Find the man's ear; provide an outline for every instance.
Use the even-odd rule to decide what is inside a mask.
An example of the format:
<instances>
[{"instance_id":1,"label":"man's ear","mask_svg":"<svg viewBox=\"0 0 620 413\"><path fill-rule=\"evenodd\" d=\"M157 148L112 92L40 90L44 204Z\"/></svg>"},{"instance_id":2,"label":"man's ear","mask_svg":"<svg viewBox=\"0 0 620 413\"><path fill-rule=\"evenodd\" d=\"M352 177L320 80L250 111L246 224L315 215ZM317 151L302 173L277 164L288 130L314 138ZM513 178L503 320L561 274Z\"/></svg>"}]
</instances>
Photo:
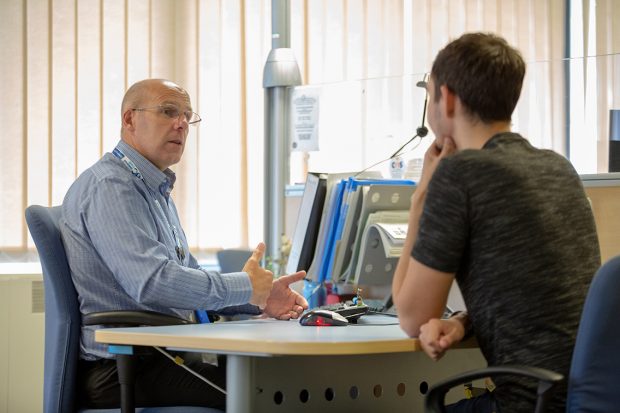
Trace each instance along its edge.
<instances>
[{"instance_id":1,"label":"man's ear","mask_svg":"<svg viewBox=\"0 0 620 413\"><path fill-rule=\"evenodd\" d=\"M446 85L442 85L440 88L441 97L440 101L441 101L443 105L444 113L449 117L453 117L454 115L457 96L451 91L449 89Z\"/></svg>"},{"instance_id":2,"label":"man's ear","mask_svg":"<svg viewBox=\"0 0 620 413\"><path fill-rule=\"evenodd\" d=\"M132 109L128 109L123 113L122 118L123 128L130 131L133 131L135 127L133 118L134 114L134 112Z\"/></svg>"}]
</instances>

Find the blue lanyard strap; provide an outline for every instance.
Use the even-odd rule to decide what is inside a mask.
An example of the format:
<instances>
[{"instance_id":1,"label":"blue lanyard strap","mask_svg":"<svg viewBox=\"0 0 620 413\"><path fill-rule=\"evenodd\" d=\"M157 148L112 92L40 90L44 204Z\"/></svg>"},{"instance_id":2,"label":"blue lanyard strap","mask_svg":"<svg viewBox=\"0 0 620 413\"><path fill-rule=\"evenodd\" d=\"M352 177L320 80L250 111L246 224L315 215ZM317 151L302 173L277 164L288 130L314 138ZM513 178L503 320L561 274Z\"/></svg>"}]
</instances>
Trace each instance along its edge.
<instances>
[{"instance_id":1,"label":"blue lanyard strap","mask_svg":"<svg viewBox=\"0 0 620 413\"><path fill-rule=\"evenodd\" d=\"M178 258L182 263L185 258L185 252L176 228L174 225L171 225L159 201L154 198L154 201L160 212L164 216L171 231L175 242L175 251ZM113 155L122 161L132 174L144 182L150 192L152 192L148 186L143 176L133 161L126 156L122 151L117 148L114 148Z\"/></svg>"},{"instance_id":2,"label":"blue lanyard strap","mask_svg":"<svg viewBox=\"0 0 620 413\"><path fill-rule=\"evenodd\" d=\"M113 149L113 153L116 157L122 161L131 172L133 175L140 179L144 182L144 178L137 167L131 159L130 159L121 151L117 148Z\"/></svg>"}]
</instances>

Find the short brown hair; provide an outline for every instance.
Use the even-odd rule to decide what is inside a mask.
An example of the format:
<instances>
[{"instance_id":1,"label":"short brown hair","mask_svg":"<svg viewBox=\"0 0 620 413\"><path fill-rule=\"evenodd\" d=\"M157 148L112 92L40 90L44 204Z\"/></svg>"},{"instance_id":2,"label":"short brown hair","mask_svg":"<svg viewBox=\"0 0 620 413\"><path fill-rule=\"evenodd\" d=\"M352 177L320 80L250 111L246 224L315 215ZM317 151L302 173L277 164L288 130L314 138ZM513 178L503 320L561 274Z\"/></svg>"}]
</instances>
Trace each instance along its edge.
<instances>
[{"instance_id":1,"label":"short brown hair","mask_svg":"<svg viewBox=\"0 0 620 413\"><path fill-rule=\"evenodd\" d=\"M512 47L501 37L488 33L468 33L451 42L439 52L433 64L431 74L435 84L435 99L438 100L440 95L440 86L446 85L450 91L457 95L471 115L475 116L485 123L496 121L509 121L520 96L526 65L519 51Z\"/></svg>"}]
</instances>

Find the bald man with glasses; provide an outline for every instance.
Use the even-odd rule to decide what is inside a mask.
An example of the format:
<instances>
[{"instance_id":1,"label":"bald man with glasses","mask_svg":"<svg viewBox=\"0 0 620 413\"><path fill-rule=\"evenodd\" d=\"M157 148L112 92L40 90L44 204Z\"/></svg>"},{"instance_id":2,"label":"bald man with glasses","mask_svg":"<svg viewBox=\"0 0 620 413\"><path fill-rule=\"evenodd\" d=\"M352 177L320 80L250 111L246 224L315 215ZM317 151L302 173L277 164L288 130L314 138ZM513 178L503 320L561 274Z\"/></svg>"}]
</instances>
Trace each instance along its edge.
<instances>
[{"instance_id":1,"label":"bald man with glasses","mask_svg":"<svg viewBox=\"0 0 620 413\"><path fill-rule=\"evenodd\" d=\"M171 193L176 180L175 174L169 168L181 160L190 126L198 125L202 118L193 111L188 93L173 82L161 79L148 79L136 83L127 90L121 108L121 139L113 150L80 175L67 193L62 206L61 231L79 300L82 314L104 311L125 310L149 310L207 323L206 310L227 314L261 314L280 319L297 318L307 307L306 300L288 287L291 283L302 279L306 273L301 272L274 279L272 273L259 265L266 247L260 242L241 272L226 274L202 269L190 252ZM225 408L225 398L223 393L180 368L161 354L138 359L136 383L136 406L192 405ZM94 341L94 326L82 326L78 384L81 397L80 407L97 408L114 408L120 405L120 393L115 361L103 345ZM215 364L196 359L185 362L188 366L221 388L225 387L225 360L221 359Z\"/></svg>"}]
</instances>

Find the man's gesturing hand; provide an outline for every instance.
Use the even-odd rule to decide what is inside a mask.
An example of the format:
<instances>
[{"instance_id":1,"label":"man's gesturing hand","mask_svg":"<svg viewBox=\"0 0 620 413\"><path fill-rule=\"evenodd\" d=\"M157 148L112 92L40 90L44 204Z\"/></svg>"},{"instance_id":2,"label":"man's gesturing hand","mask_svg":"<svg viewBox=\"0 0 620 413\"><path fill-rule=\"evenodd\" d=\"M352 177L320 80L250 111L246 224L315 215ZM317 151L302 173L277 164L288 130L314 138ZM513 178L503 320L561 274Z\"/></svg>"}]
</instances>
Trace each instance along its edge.
<instances>
[{"instance_id":1,"label":"man's gesturing hand","mask_svg":"<svg viewBox=\"0 0 620 413\"><path fill-rule=\"evenodd\" d=\"M308 308L308 304L305 298L290 288L291 283L302 280L305 276L305 271L301 271L296 273L282 276L273 282L273 287L267 301L267 305L264 309L264 313L268 316L283 320L294 319L298 318L303 311Z\"/></svg>"},{"instance_id":2,"label":"man's gesturing hand","mask_svg":"<svg viewBox=\"0 0 620 413\"><path fill-rule=\"evenodd\" d=\"M248 274L251 282L253 291L249 303L255 305L262 309L267 305L267 299L270 295L273 282L273 273L261 267L260 262L265 252L266 247L264 243L261 241L253 252L251 256L245 264L242 270Z\"/></svg>"}]
</instances>

